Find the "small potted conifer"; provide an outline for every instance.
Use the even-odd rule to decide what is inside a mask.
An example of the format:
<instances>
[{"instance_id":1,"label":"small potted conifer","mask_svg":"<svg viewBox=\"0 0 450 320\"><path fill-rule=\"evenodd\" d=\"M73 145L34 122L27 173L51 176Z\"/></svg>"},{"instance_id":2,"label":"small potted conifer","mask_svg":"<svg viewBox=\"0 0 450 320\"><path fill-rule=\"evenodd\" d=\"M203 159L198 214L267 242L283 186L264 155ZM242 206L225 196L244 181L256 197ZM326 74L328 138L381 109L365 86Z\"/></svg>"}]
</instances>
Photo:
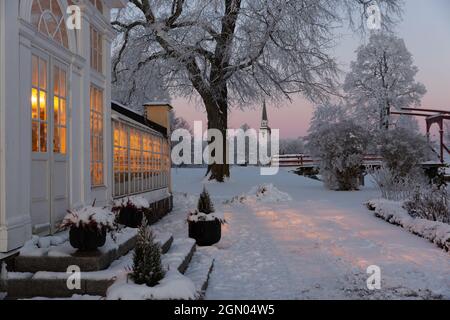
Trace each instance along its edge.
<instances>
[{"instance_id":1,"label":"small potted conifer","mask_svg":"<svg viewBox=\"0 0 450 320\"><path fill-rule=\"evenodd\" d=\"M69 230L69 240L72 247L76 248L80 251L94 251L98 248L104 246L106 242L106 234L114 228L114 214L104 208L90 206L75 210L69 210L60 226L60 230Z\"/></svg>"},{"instance_id":2,"label":"small potted conifer","mask_svg":"<svg viewBox=\"0 0 450 320\"><path fill-rule=\"evenodd\" d=\"M225 220L216 213L209 194L205 187L203 191L200 195L197 208L194 212L189 213L188 219L189 229L189 237L195 239L198 246L210 246L220 241L221 237L221 225L225 223Z\"/></svg>"},{"instance_id":3,"label":"small potted conifer","mask_svg":"<svg viewBox=\"0 0 450 320\"><path fill-rule=\"evenodd\" d=\"M139 229L133 259L133 265L130 277L134 283L141 285L145 284L150 287L156 286L164 278L165 272L161 260L161 249L159 244L155 241L154 236L145 218Z\"/></svg>"}]
</instances>

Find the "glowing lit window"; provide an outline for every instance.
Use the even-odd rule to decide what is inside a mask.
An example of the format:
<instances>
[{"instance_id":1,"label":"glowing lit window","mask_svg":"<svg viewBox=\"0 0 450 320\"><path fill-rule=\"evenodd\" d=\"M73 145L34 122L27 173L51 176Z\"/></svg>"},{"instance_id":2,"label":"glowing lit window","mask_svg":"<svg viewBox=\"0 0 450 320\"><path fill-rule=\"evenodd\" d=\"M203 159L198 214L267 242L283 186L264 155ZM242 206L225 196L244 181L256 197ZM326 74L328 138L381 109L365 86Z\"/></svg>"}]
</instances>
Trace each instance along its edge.
<instances>
[{"instance_id":1,"label":"glowing lit window","mask_svg":"<svg viewBox=\"0 0 450 320\"><path fill-rule=\"evenodd\" d=\"M114 189L113 193L114 197L118 197L147 192L167 187L169 182L170 159L168 158L168 154L162 155L163 149L166 154L169 149L168 141L160 136L150 131L132 126L120 121L113 120L114 146Z\"/></svg>"},{"instance_id":2,"label":"glowing lit window","mask_svg":"<svg viewBox=\"0 0 450 320\"><path fill-rule=\"evenodd\" d=\"M53 97L53 150L54 153L66 154L67 130L67 116L66 81L66 72L59 67L55 66L53 72L53 84L54 88Z\"/></svg>"},{"instance_id":3,"label":"glowing lit window","mask_svg":"<svg viewBox=\"0 0 450 320\"><path fill-rule=\"evenodd\" d=\"M48 111L47 107L48 101L47 97L48 93L47 87L48 79L47 61L37 56L33 55L32 58L32 80L31 103L32 127L32 151L44 153L48 150L47 144L48 136L48 116L47 118Z\"/></svg>"},{"instance_id":4,"label":"glowing lit window","mask_svg":"<svg viewBox=\"0 0 450 320\"><path fill-rule=\"evenodd\" d=\"M104 183L104 129L103 123L104 119L103 104L103 91L94 86L91 85L90 94L90 127L91 149L91 180L92 186L102 186Z\"/></svg>"},{"instance_id":5,"label":"glowing lit window","mask_svg":"<svg viewBox=\"0 0 450 320\"><path fill-rule=\"evenodd\" d=\"M34 0L32 6L31 17L31 21L34 26L43 34L47 36L66 48L68 48L68 39L67 30L62 11L59 5L57 0Z\"/></svg>"}]
</instances>

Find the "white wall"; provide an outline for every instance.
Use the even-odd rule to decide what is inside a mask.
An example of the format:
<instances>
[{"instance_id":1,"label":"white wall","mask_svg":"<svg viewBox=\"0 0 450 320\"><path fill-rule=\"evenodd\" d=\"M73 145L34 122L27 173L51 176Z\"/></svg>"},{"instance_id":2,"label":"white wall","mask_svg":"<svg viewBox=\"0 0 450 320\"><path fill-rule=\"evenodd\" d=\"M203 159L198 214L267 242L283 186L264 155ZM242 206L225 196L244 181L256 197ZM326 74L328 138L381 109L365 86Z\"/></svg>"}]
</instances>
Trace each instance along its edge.
<instances>
[{"instance_id":1,"label":"white wall","mask_svg":"<svg viewBox=\"0 0 450 320\"><path fill-rule=\"evenodd\" d=\"M56 55L69 64L69 75L68 117L69 123L68 147L69 155L69 208L91 204L95 198L98 206L108 204L112 198L112 165L110 93L110 49L112 34L108 16L101 17L90 5L82 5L82 29L76 42L73 34L71 41L73 54L66 50L61 50L53 45L45 46L46 39L36 32L29 23L29 9L31 6L32 0L0 0L0 252L6 252L22 246L31 236L31 220L30 216L31 206L30 192L31 178L31 113L30 109L31 75L31 47L35 45L40 46L43 42L46 51L51 55ZM91 82L104 89L104 137L105 187L91 189L90 164L90 86ZM104 33L103 42L104 63L103 76L91 71L90 64L90 23ZM67 0L59 0L64 4ZM77 42L78 47L72 47Z\"/></svg>"},{"instance_id":2,"label":"white wall","mask_svg":"<svg viewBox=\"0 0 450 320\"><path fill-rule=\"evenodd\" d=\"M24 240L29 238L31 234L29 207L28 203L29 197L29 153L25 150L27 145L26 141L30 139L30 121L24 128L23 115L20 106L24 101L19 88L27 79L27 75L21 75L20 71L27 67L27 61L21 61L27 58L27 54L23 48L27 43L19 44L19 29L18 25L19 7L17 1L11 0L5 0L0 2L3 7L0 22L2 26L2 69L0 83L2 88L1 103L1 126L0 130L2 155L1 160L2 173L1 178L1 187L2 201L0 209L0 251L4 252L21 246ZM20 69L20 62L24 62Z\"/></svg>"}]
</instances>

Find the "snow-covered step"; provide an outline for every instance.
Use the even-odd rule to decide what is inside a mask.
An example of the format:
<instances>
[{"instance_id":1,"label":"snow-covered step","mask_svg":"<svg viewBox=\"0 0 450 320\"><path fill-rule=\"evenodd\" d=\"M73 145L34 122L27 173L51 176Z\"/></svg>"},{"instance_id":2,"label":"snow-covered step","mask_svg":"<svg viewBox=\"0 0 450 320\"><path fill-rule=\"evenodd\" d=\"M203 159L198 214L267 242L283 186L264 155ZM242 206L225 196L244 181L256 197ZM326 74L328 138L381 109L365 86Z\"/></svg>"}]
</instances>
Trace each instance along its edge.
<instances>
[{"instance_id":1,"label":"snow-covered step","mask_svg":"<svg viewBox=\"0 0 450 320\"><path fill-rule=\"evenodd\" d=\"M185 274L194 284L199 294L199 299L203 299L209 282L209 278L214 266L214 258L204 253L200 250L195 252L195 253L188 268L185 273Z\"/></svg>"},{"instance_id":2,"label":"snow-covered step","mask_svg":"<svg viewBox=\"0 0 450 320\"><path fill-rule=\"evenodd\" d=\"M178 239L174 240L170 249L166 254L162 256L162 263L165 268L169 270L178 269L179 272L183 274L187 269L196 249L196 244L195 240L188 238L183 239Z\"/></svg>"},{"instance_id":3,"label":"snow-covered step","mask_svg":"<svg viewBox=\"0 0 450 320\"><path fill-rule=\"evenodd\" d=\"M51 245L41 248L36 244L30 243L23 248L15 259L14 270L18 272L37 272L41 271L66 272L69 266L78 266L83 271L96 271L105 269L115 260L124 255L134 248L136 241L137 229L126 229L117 234L115 242L111 237L108 237L105 245L94 252L78 252L77 249L73 248L67 240L56 245Z\"/></svg>"},{"instance_id":4,"label":"snow-covered step","mask_svg":"<svg viewBox=\"0 0 450 320\"><path fill-rule=\"evenodd\" d=\"M56 272L40 271L35 273L25 272L12 272L8 273L7 287L8 291L8 298L31 298L36 297L59 298L67 298L76 295L101 296L105 296L108 288L114 283L116 279L126 274L132 265L133 251L112 262L107 269L98 271L81 272L81 285L80 289L69 290L67 286L67 281L70 274L63 272ZM171 246L173 239L172 234L157 234L155 240L159 242L164 253L171 251ZM171 258L174 264L176 254L172 253ZM180 260L180 267L185 263L185 259Z\"/></svg>"}]
</instances>

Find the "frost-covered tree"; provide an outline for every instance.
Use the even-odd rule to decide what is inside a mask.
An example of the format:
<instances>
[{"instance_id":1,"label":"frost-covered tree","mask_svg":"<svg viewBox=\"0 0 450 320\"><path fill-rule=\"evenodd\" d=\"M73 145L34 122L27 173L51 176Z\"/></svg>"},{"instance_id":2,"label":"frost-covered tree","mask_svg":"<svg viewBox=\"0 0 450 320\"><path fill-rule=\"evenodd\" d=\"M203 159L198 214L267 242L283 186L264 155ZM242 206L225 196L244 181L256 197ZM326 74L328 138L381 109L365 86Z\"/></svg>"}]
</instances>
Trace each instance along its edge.
<instances>
[{"instance_id":1,"label":"frost-covered tree","mask_svg":"<svg viewBox=\"0 0 450 320\"><path fill-rule=\"evenodd\" d=\"M304 153L305 149L305 147L303 139L299 137L300 138L294 139L284 139L280 140L280 153L281 155L294 154L299 154Z\"/></svg>"},{"instance_id":2,"label":"frost-covered tree","mask_svg":"<svg viewBox=\"0 0 450 320\"><path fill-rule=\"evenodd\" d=\"M426 138L421 134L405 128L396 128L387 131L380 134L379 139L380 153L388 169L390 169L394 177L405 177L416 167L423 161L430 160L431 154L431 149Z\"/></svg>"},{"instance_id":3,"label":"frost-covered tree","mask_svg":"<svg viewBox=\"0 0 450 320\"><path fill-rule=\"evenodd\" d=\"M404 41L392 34L384 32L375 32L370 35L368 43L359 47L357 51L357 60L351 63L351 70L346 77L343 88L347 95L349 103L353 108L358 123L364 124L372 131L389 128L392 108L397 109L419 105L422 97L426 92L425 86L414 79L419 69L413 63L413 58L406 46Z\"/></svg>"},{"instance_id":4,"label":"frost-covered tree","mask_svg":"<svg viewBox=\"0 0 450 320\"><path fill-rule=\"evenodd\" d=\"M135 70L135 64L140 58L139 52L128 46L122 53L122 57L120 65L120 72L113 72L112 87L112 98L120 103L129 107L138 112L143 112L143 104L149 102L170 102L171 99L167 87L165 86L163 77L161 73L161 66L156 64L143 66L138 70ZM118 53L116 52L113 57L113 60L117 58Z\"/></svg>"},{"instance_id":5,"label":"frost-covered tree","mask_svg":"<svg viewBox=\"0 0 450 320\"><path fill-rule=\"evenodd\" d=\"M363 160L368 141L366 130L362 127L349 120L343 120L343 121L326 125L326 124L321 125L308 136L308 148L314 157L320 158L320 172L327 187L334 190L357 190L359 186L358 179L362 169Z\"/></svg>"},{"instance_id":6,"label":"frost-covered tree","mask_svg":"<svg viewBox=\"0 0 450 320\"><path fill-rule=\"evenodd\" d=\"M346 119L347 109L343 106L339 104L323 104L315 107L308 131L310 135L315 133L316 131L321 130L324 126L328 126L332 124L336 124Z\"/></svg>"},{"instance_id":7,"label":"frost-covered tree","mask_svg":"<svg viewBox=\"0 0 450 320\"><path fill-rule=\"evenodd\" d=\"M189 122L182 117L181 116L177 116L175 112L173 111L171 111L170 116L171 126L171 130L173 131L179 129L184 129L188 131L192 134L193 134L193 132Z\"/></svg>"},{"instance_id":8,"label":"frost-covered tree","mask_svg":"<svg viewBox=\"0 0 450 320\"><path fill-rule=\"evenodd\" d=\"M125 53L131 52L137 56L129 61L134 61L132 73L141 73L141 70L155 64L161 66L168 88L177 94L200 97L206 110L209 128L220 130L225 138L228 125L228 109L234 105L246 106L253 102L261 103L263 99L270 98L277 101L281 98L289 99L294 94L301 94L313 101L323 100L325 96L336 89L337 65L328 52L334 40L333 31L346 20L355 28L365 26L371 1L353 0L137 0L130 0L127 8L116 15L112 24L119 34L113 68L114 73L120 73L124 69L129 69L129 63L122 65ZM223 159L218 159L209 166L210 179L220 181L229 175L226 139L223 139ZM401 0L377 0L382 14L382 25L390 25L401 10ZM128 77L132 91L138 89L142 78Z\"/></svg>"}]
</instances>

